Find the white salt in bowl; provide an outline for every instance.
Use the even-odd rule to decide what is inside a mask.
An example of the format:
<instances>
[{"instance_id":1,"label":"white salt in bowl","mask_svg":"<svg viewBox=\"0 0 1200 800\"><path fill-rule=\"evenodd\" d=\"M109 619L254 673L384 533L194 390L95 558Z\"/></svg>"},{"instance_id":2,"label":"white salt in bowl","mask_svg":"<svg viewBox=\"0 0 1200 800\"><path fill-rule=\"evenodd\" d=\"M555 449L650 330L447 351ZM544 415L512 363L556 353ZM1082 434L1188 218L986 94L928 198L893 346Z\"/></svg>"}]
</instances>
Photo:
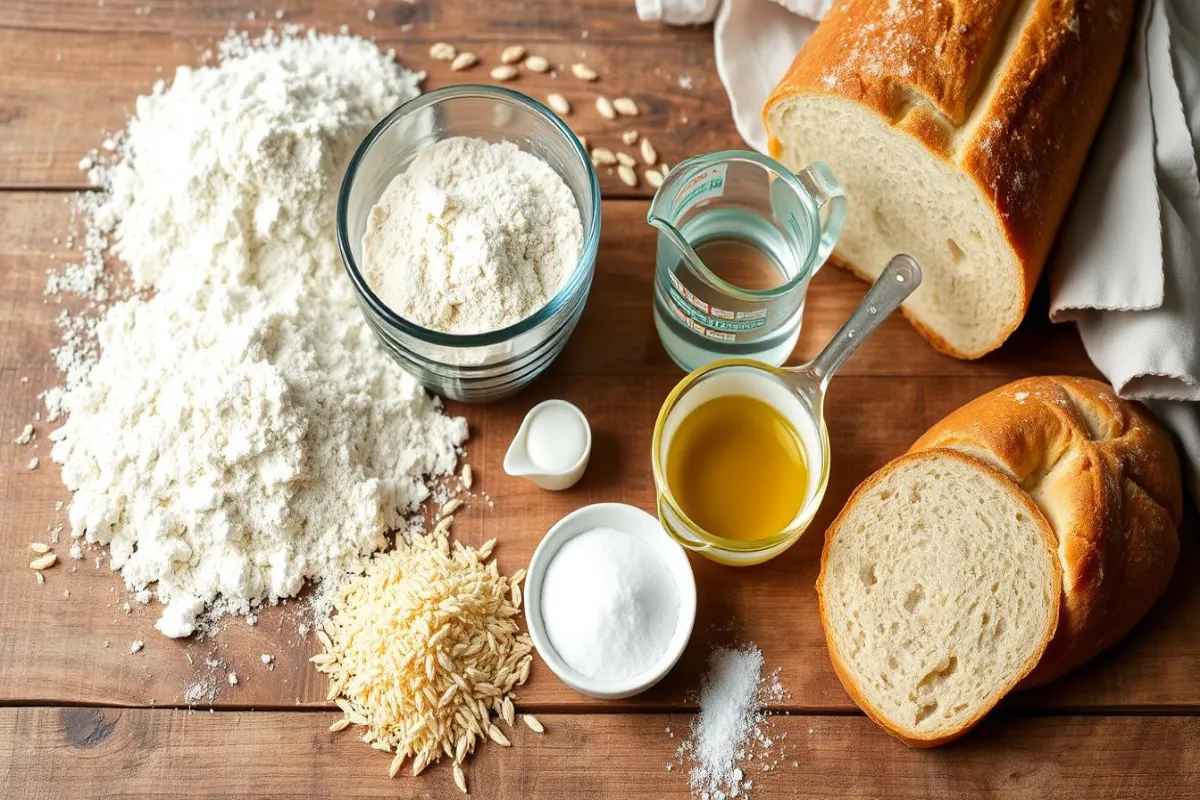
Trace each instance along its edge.
<instances>
[{"instance_id":1,"label":"white salt in bowl","mask_svg":"<svg viewBox=\"0 0 1200 800\"><path fill-rule=\"evenodd\" d=\"M592 698L612 700L630 697L651 688L669 673L683 653L693 629L696 613L696 592L694 575L685 550L667 535L656 517L636 507L618 503L601 503L583 507L565 516L546 533L536 549L529 565L524 590L525 615L531 638L539 655L556 676L575 691ZM587 677L568 665L556 652L547 633L542 614L542 590L546 571L562 546L574 537L596 528L611 528L644 537L674 581L679 599L679 612L674 632L664 652L651 668L622 681L606 681Z\"/></svg>"}]
</instances>

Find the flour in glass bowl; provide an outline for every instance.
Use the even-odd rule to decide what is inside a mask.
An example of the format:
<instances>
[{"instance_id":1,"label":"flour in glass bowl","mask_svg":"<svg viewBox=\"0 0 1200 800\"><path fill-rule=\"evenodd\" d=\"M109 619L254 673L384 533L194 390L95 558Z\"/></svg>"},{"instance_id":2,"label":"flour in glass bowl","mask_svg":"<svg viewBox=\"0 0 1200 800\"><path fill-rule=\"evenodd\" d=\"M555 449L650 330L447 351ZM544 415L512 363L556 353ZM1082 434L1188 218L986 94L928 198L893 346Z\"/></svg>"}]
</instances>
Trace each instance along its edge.
<instances>
[{"instance_id":1,"label":"flour in glass bowl","mask_svg":"<svg viewBox=\"0 0 1200 800\"><path fill-rule=\"evenodd\" d=\"M490 143L478 138L456 137L443 140L421 152L406 170L393 178L370 214L363 240L364 273L374 293L398 315L426 329L455 334L488 333L519 323L543 307L565 286L577 265L583 242L582 221L573 193L547 162L509 142Z\"/></svg>"},{"instance_id":2,"label":"flour in glass bowl","mask_svg":"<svg viewBox=\"0 0 1200 800\"><path fill-rule=\"evenodd\" d=\"M112 156L84 159L102 192L85 201L89 244L110 242L138 292L82 326L69 322L67 344L55 353L67 383L46 395L52 415L67 414L51 453L73 495L69 515L73 536L107 546L130 591L152 588L165 606L156 627L169 637L190 636L205 620L294 596L309 580L330 586L363 569L371 553L386 545L386 533L428 496L427 476L452 473L468 430L383 353L362 321L335 247L335 202L341 178L356 145L382 116L418 93L419 74L408 72L363 38L290 32L255 39L233 34L220 45L218 65L179 69L170 85L161 82L140 99L126 130L111 141ZM98 353L70 333L94 330Z\"/></svg>"}]
</instances>

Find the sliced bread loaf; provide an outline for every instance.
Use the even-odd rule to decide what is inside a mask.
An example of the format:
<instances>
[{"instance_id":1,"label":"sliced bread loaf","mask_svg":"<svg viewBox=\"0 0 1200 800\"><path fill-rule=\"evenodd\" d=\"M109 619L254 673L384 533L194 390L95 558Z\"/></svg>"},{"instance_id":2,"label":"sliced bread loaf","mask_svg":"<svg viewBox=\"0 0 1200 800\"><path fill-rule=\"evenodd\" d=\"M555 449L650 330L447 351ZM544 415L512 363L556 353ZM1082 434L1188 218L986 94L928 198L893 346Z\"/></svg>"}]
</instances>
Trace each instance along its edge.
<instances>
[{"instance_id":1,"label":"sliced bread loaf","mask_svg":"<svg viewBox=\"0 0 1200 800\"><path fill-rule=\"evenodd\" d=\"M1133 17L1134 0L1098 0L1088 3L1047 0L1003 1L845 0L834 5L764 105L770 152L793 170L817 160L829 165L846 190L850 210L836 251L837 261L872 281L895 252L909 253L923 266L923 285L904 303L903 312L937 349L959 358L976 358L999 346L1021 321L1117 79Z\"/></svg>"},{"instance_id":2,"label":"sliced bread loaf","mask_svg":"<svg viewBox=\"0 0 1200 800\"><path fill-rule=\"evenodd\" d=\"M1054 634L1059 614L1061 575L1052 528L1029 496L1001 471L957 451L934 449L897 458L859 486L827 534L817 586L822 620L833 665L848 694L882 727L912 746L934 746L962 735L1035 667Z\"/></svg>"}]
</instances>

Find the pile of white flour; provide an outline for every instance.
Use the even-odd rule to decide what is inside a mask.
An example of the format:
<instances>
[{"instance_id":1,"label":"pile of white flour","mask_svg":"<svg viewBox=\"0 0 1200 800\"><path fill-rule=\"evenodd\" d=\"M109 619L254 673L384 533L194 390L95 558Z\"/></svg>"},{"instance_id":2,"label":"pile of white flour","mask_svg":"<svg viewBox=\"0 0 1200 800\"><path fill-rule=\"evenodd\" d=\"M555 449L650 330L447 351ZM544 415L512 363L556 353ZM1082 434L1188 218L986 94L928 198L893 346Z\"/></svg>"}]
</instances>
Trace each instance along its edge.
<instances>
[{"instance_id":1,"label":"pile of white flour","mask_svg":"<svg viewBox=\"0 0 1200 800\"><path fill-rule=\"evenodd\" d=\"M582 247L582 222L575 198L563 179L544 161L509 142L489 143L481 139L458 137L442 141L422 152L405 171L394 178L372 211L363 240L364 273L374 292L397 314L425 328L461 335L499 330L529 317L553 298L574 272Z\"/></svg>"},{"instance_id":2,"label":"pile of white flour","mask_svg":"<svg viewBox=\"0 0 1200 800\"><path fill-rule=\"evenodd\" d=\"M218 66L178 69L173 82L140 99L110 165L93 167L92 176L105 192L89 205L90 227L111 235L112 247L144 293L108 308L96 326L100 358L59 357L68 370L66 390L53 398L67 416L52 452L73 495L69 516L74 536L107 545L130 590L153 588L166 607L156 627L170 637L191 635L201 618L240 612L296 594L307 580L334 580L363 568L369 554L386 544L384 534L429 494L423 476L451 472L468 429L465 420L449 416L380 350L358 312L334 243L335 202L342 175L354 148L374 123L401 101L416 96L419 78L362 38L310 34L306 36L229 37L220 47Z\"/></svg>"}]
</instances>

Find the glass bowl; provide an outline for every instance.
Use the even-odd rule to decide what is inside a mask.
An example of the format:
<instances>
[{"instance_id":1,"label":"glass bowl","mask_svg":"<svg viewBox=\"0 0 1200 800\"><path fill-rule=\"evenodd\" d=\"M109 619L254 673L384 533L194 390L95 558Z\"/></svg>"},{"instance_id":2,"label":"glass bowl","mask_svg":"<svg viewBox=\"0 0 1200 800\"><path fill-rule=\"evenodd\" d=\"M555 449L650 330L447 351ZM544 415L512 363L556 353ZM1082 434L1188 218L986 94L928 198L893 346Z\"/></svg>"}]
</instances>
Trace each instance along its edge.
<instances>
[{"instance_id":1,"label":"glass bowl","mask_svg":"<svg viewBox=\"0 0 1200 800\"><path fill-rule=\"evenodd\" d=\"M510 89L480 85L461 85L431 91L402 105L381 121L364 140L352 158L341 186L337 214L338 246L365 319L390 356L431 391L456 400L473 402L494 400L516 392L544 371L561 351L582 313L592 282L600 228L600 196L597 176L586 151L574 134L554 113L538 102ZM581 216L584 244L575 270L556 296L533 315L509 327L487 333L453 334L427 329L399 316L374 293L360 268L363 236L371 210L396 174L402 173L419 153L440 140L460 136L480 138L490 142L508 141L547 162L562 178L573 194Z\"/></svg>"}]
</instances>

